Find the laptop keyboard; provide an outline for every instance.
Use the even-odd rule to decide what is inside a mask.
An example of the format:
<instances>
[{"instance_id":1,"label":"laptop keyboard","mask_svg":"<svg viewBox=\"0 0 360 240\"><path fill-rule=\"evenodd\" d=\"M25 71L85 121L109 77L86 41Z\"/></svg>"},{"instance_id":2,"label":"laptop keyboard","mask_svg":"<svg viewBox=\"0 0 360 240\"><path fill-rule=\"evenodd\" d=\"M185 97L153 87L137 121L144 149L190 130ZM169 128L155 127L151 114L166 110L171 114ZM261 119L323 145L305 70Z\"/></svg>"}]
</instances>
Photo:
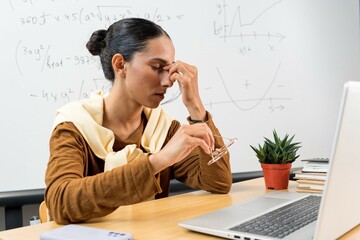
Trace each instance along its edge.
<instances>
[{"instance_id":1,"label":"laptop keyboard","mask_svg":"<svg viewBox=\"0 0 360 240\"><path fill-rule=\"evenodd\" d=\"M306 225L316 220L317 219L321 198L320 196L309 195L309 196L294 202L275 210L250 220L246 222L231 228L230 230L272 237L279 238L283 238L288 235Z\"/></svg>"}]
</instances>

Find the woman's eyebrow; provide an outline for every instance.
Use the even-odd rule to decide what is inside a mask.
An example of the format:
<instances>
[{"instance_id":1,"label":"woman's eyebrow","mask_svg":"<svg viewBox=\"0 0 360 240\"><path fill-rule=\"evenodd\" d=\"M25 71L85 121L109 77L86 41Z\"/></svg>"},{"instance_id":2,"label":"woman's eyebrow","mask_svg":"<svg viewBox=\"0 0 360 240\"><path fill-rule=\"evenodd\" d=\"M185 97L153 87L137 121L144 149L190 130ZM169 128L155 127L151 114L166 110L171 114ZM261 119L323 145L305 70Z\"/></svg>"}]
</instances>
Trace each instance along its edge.
<instances>
[{"instance_id":1,"label":"woman's eyebrow","mask_svg":"<svg viewBox=\"0 0 360 240\"><path fill-rule=\"evenodd\" d=\"M164 65L170 65L174 62L169 62L164 59L160 58L154 58L152 59L151 60L151 61L155 61L160 63Z\"/></svg>"}]
</instances>

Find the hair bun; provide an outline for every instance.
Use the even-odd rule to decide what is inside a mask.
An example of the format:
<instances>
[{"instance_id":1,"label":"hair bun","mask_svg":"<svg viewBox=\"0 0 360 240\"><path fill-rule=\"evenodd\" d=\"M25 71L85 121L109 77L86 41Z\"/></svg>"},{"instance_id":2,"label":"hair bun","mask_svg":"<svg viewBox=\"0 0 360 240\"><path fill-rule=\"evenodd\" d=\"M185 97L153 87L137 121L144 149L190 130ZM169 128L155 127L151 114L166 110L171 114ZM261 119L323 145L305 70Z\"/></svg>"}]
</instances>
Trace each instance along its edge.
<instances>
[{"instance_id":1,"label":"hair bun","mask_svg":"<svg viewBox=\"0 0 360 240\"><path fill-rule=\"evenodd\" d=\"M91 54L95 56L100 54L102 50L106 46L105 39L107 31L105 30L98 30L93 33L90 38L86 45L87 48Z\"/></svg>"}]
</instances>

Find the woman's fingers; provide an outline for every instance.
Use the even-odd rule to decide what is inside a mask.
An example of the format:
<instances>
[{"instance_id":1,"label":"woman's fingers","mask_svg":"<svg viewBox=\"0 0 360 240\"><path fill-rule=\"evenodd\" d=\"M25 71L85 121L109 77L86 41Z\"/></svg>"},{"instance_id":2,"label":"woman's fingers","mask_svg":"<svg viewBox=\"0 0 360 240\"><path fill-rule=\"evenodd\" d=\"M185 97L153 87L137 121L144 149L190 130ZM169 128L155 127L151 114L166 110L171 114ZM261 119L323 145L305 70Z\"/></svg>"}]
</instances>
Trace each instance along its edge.
<instances>
[{"instance_id":1,"label":"woman's fingers","mask_svg":"<svg viewBox=\"0 0 360 240\"><path fill-rule=\"evenodd\" d=\"M194 79L194 77L197 73L197 68L191 65L180 61L176 61L176 62L170 65L165 66L163 69L167 71L169 71L169 76L170 78L173 82L177 80L180 82L185 81L183 80L190 79L188 80Z\"/></svg>"},{"instance_id":2,"label":"woman's fingers","mask_svg":"<svg viewBox=\"0 0 360 240\"><path fill-rule=\"evenodd\" d=\"M209 154L210 155L212 151L211 147L208 147L210 146L206 143L207 142L199 138L195 138L195 137L191 139L192 143L192 149L191 151L197 147L201 147L205 153Z\"/></svg>"},{"instance_id":3,"label":"woman's fingers","mask_svg":"<svg viewBox=\"0 0 360 240\"><path fill-rule=\"evenodd\" d=\"M185 125L181 126L175 134L165 146L158 152L151 155L149 159L156 173L169 166L184 159L188 154L196 148L199 147L206 153L210 155L214 147L214 138L211 131L205 123L198 123L200 124L189 125Z\"/></svg>"},{"instance_id":4,"label":"woman's fingers","mask_svg":"<svg viewBox=\"0 0 360 240\"><path fill-rule=\"evenodd\" d=\"M201 146L207 154L209 149L211 152L214 148L215 141L212 133L209 127L204 123L197 123L199 124L189 125L185 125L183 126L178 130L184 132L179 134L181 134L192 137L193 138L201 140L203 142L195 141ZM205 142L206 146L202 144Z\"/></svg>"}]
</instances>

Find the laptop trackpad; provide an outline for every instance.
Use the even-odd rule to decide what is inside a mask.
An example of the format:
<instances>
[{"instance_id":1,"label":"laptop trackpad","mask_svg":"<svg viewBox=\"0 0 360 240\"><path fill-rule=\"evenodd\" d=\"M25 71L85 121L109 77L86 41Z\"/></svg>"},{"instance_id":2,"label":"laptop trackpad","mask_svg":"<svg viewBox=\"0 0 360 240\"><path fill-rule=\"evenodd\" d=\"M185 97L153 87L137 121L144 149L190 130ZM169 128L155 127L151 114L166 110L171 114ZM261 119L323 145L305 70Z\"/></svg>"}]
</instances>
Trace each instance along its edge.
<instances>
[{"instance_id":1,"label":"laptop trackpad","mask_svg":"<svg viewBox=\"0 0 360 240\"><path fill-rule=\"evenodd\" d=\"M194 225L201 227L220 229L228 228L234 225L234 223L240 223L245 220L253 217L279 205L286 203L290 201L290 199L285 199L273 197L269 197L261 196L244 203L236 204L229 207L223 208L218 210L198 217L193 219L188 220L184 222L185 224Z\"/></svg>"}]
</instances>

